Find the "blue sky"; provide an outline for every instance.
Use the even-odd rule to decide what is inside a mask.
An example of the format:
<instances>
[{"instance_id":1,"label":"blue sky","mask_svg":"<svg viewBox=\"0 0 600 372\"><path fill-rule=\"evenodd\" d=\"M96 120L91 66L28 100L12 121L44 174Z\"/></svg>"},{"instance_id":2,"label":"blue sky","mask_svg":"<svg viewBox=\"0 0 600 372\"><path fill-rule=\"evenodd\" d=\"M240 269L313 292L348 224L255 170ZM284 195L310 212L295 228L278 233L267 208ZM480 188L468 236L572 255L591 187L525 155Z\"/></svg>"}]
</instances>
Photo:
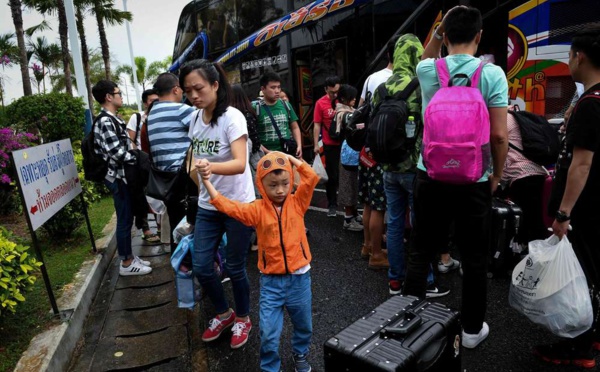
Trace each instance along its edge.
<instances>
[{"instance_id":1,"label":"blue sky","mask_svg":"<svg viewBox=\"0 0 600 372\"><path fill-rule=\"evenodd\" d=\"M178 20L182 9L191 0L127 0L127 9L133 13L133 21L130 25L131 29L133 48L135 56L145 56L149 62L163 59L172 54L174 39ZM111 54L117 64L131 64L125 24L120 26L107 26L107 35ZM19 65L13 67L0 70L4 80L5 96L5 105L24 95L23 92ZM14 32L14 26L7 0L0 4L0 34ZM99 48L99 40L96 22L94 16L88 16L85 23L86 38L90 49ZM52 30L37 34L46 36L49 42L59 43L57 16L49 16L45 19L51 24ZM24 28L28 28L42 21L43 17L33 10L25 9L23 13ZM128 85L129 102L133 104L135 95L133 88ZM123 0L116 0L116 7L123 10ZM31 88L37 93L36 86Z\"/></svg>"}]
</instances>

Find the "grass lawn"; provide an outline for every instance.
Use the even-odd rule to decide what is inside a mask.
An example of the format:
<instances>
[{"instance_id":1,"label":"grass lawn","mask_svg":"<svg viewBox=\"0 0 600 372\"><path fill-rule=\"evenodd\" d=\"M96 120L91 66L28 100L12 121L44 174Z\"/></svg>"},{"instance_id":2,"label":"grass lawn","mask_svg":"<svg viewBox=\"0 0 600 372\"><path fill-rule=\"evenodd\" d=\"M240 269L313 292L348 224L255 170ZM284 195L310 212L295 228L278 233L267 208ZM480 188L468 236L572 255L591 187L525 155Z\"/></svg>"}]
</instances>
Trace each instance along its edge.
<instances>
[{"instance_id":1,"label":"grass lawn","mask_svg":"<svg viewBox=\"0 0 600 372\"><path fill-rule=\"evenodd\" d=\"M19 304L16 310L16 314L6 314L0 317L0 371L12 371L31 340L34 336L57 322L52 316L51 307L41 273L39 273L38 278L31 292L25 293L26 301ZM49 241L39 228L38 237L51 283L56 297L59 297L63 286L71 282L75 274L79 269L82 262L92 256L91 245L85 221L69 240L59 242ZM114 210L112 197L109 196L90 206L88 211L95 239L101 237L102 230L113 214ZM26 229L26 222L23 216L23 223ZM33 247L29 251L35 255ZM30 242L25 243L30 246Z\"/></svg>"}]
</instances>

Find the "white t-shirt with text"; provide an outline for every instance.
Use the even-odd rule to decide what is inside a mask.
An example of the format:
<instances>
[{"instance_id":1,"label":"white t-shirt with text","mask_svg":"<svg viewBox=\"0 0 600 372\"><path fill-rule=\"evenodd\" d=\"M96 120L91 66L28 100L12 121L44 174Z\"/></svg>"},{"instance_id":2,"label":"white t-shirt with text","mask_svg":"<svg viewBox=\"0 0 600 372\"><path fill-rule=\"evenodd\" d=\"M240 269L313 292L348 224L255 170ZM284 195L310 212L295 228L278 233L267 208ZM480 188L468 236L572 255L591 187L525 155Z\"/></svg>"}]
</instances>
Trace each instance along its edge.
<instances>
[{"instance_id":1,"label":"white t-shirt with text","mask_svg":"<svg viewBox=\"0 0 600 372\"><path fill-rule=\"evenodd\" d=\"M243 137L248 138L247 126L245 116L237 109L231 106L217 120L217 124L212 126L208 123L204 123L202 118L203 110L198 110L192 115L189 130L189 136L192 141L192 148L194 159L206 159L211 163L221 163L232 160L231 143ZM231 175L222 175L212 174L210 180L218 192L229 199L247 203L255 201L255 193L250 168L247 160L243 174ZM201 186L198 204L201 209L216 210L216 208L209 203L210 197L206 189ZM198 176L200 184L202 179Z\"/></svg>"}]
</instances>

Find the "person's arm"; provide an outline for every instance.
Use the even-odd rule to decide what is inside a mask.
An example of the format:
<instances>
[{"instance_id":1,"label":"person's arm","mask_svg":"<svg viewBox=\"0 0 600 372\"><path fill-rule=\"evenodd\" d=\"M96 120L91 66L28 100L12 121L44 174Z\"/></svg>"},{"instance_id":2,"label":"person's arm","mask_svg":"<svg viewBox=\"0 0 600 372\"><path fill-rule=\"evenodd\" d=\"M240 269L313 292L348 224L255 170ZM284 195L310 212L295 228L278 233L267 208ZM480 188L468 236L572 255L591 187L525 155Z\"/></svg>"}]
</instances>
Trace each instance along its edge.
<instances>
[{"instance_id":1,"label":"person's arm","mask_svg":"<svg viewBox=\"0 0 600 372\"><path fill-rule=\"evenodd\" d=\"M318 154L320 152L319 141L319 137L321 129L321 123L314 122L313 125L314 125L313 129L314 153Z\"/></svg>"},{"instance_id":2,"label":"person's arm","mask_svg":"<svg viewBox=\"0 0 600 372\"><path fill-rule=\"evenodd\" d=\"M312 168L308 164L289 155L288 158L300 175L300 183L295 192L294 196L300 208L300 213L305 213L310 205L310 204L314 190L319 181L319 177Z\"/></svg>"},{"instance_id":3,"label":"person's arm","mask_svg":"<svg viewBox=\"0 0 600 372\"><path fill-rule=\"evenodd\" d=\"M568 171L566 186L560 206L559 210L564 212L570 216L571 212L587 182L592 163L594 152L579 147L575 147L573 153L573 158ZM562 222L562 223L555 220L552 225L552 227L554 234L561 238L566 234L569 225L569 221Z\"/></svg>"},{"instance_id":4,"label":"person's arm","mask_svg":"<svg viewBox=\"0 0 600 372\"><path fill-rule=\"evenodd\" d=\"M508 107L499 107L495 108L489 108L490 120L490 140L493 164L493 173L490 177L490 182L492 190L492 193L494 193L502 177L505 162L508 151L507 109Z\"/></svg>"},{"instance_id":5,"label":"person's arm","mask_svg":"<svg viewBox=\"0 0 600 372\"><path fill-rule=\"evenodd\" d=\"M302 157L302 149L301 132L297 121L293 121L290 126L292 132L292 136L293 136L297 144L297 148L296 155L297 159Z\"/></svg>"},{"instance_id":6,"label":"person's arm","mask_svg":"<svg viewBox=\"0 0 600 372\"><path fill-rule=\"evenodd\" d=\"M466 7L463 5L458 5L449 10L444 16L439 26L434 32L442 38L436 38L436 35L432 35L422 55L421 60L424 60L430 58L437 58L440 56L441 48L443 44L445 25L446 16L450 13L455 9L459 7Z\"/></svg>"},{"instance_id":7,"label":"person's arm","mask_svg":"<svg viewBox=\"0 0 600 372\"><path fill-rule=\"evenodd\" d=\"M256 227L261 217L259 209L257 206L256 202L250 203L244 203L237 201L231 200L220 194L216 190L208 180L203 179L203 182L211 196L210 203L219 211L239 221L245 225ZM208 187L212 188L213 195Z\"/></svg>"},{"instance_id":8,"label":"person's arm","mask_svg":"<svg viewBox=\"0 0 600 372\"><path fill-rule=\"evenodd\" d=\"M210 181L209 177L207 178L202 177L202 182L208 193L211 199L215 199L217 197L218 193L218 192Z\"/></svg>"},{"instance_id":9,"label":"person's arm","mask_svg":"<svg viewBox=\"0 0 600 372\"><path fill-rule=\"evenodd\" d=\"M127 134L131 141L131 145L132 149L137 149L137 145L135 136L136 134L136 132L129 129L127 129Z\"/></svg>"},{"instance_id":10,"label":"person's arm","mask_svg":"<svg viewBox=\"0 0 600 372\"><path fill-rule=\"evenodd\" d=\"M197 160L195 166L195 167L200 173L203 178L208 177L212 174L225 175L235 175L244 173L247 162L247 139L246 135L244 135L231 143L231 152L234 159L224 162L219 162L211 163L205 159Z\"/></svg>"}]
</instances>

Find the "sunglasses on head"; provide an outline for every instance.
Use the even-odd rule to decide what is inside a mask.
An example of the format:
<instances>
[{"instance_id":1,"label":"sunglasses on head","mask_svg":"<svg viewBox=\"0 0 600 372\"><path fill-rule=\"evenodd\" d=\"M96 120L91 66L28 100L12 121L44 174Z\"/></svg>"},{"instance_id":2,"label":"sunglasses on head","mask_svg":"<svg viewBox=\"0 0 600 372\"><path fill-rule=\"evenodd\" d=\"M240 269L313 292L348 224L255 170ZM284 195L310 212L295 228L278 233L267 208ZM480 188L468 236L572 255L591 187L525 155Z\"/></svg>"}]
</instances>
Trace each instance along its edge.
<instances>
[{"instance_id":1,"label":"sunglasses on head","mask_svg":"<svg viewBox=\"0 0 600 372\"><path fill-rule=\"evenodd\" d=\"M263 169L268 170L272 165L272 160L268 159L264 161L262 165ZM275 160L275 162L281 166L285 166L286 164L285 159L281 157L277 157Z\"/></svg>"}]
</instances>

